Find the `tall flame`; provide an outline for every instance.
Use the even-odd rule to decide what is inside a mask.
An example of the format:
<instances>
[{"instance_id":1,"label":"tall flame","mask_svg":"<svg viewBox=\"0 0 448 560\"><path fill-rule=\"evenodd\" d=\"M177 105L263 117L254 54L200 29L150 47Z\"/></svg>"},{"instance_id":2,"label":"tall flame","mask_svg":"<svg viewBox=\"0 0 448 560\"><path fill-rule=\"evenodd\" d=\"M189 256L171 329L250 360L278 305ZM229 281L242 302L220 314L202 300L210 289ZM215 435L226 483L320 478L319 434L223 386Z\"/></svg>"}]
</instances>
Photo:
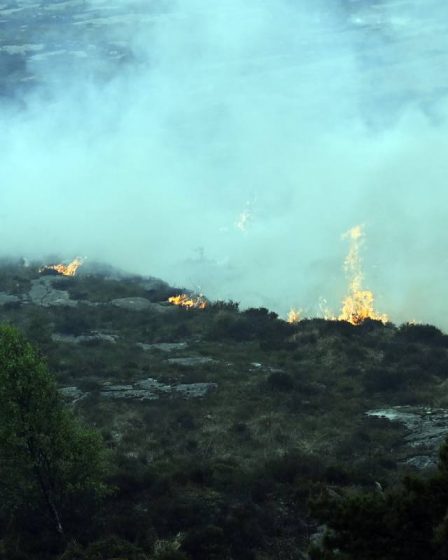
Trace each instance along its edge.
<instances>
[{"instance_id":1,"label":"tall flame","mask_svg":"<svg viewBox=\"0 0 448 560\"><path fill-rule=\"evenodd\" d=\"M42 267L39 271L43 272L46 270L54 270L60 274L66 276L75 276L79 267L83 264L84 260L78 256L71 262L67 265L61 264L50 265Z\"/></svg>"},{"instance_id":2,"label":"tall flame","mask_svg":"<svg viewBox=\"0 0 448 560\"><path fill-rule=\"evenodd\" d=\"M186 294L182 294L168 298L168 302L174 305L190 309L194 308L199 309L205 309L208 304L206 299L201 294L197 297L192 297Z\"/></svg>"},{"instance_id":3,"label":"tall flame","mask_svg":"<svg viewBox=\"0 0 448 560\"><path fill-rule=\"evenodd\" d=\"M364 277L362 270L362 261L360 253L364 238L364 234L360 225L357 225L346 232L342 238L350 240L350 248L344 263L344 269L349 280L348 293L344 299L342 305L342 309L338 319L350 322L354 325L358 325L366 319L380 320L384 323L388 321L387 315L377 313L374 309L374 294L369 290L364 290L362 285Z\"/></svg>"},{"instance_id":4,"label":"tall flame","mask_svg":"<svg viewBox=\"0 0 448 560\"><path fill-rule=\"evenodd\" d=\"M296 324L300 322L301 320L301 311L298 310L294 308L291 308L287 315L287 322L291 324Z\"/></svg>"}]
</instances>

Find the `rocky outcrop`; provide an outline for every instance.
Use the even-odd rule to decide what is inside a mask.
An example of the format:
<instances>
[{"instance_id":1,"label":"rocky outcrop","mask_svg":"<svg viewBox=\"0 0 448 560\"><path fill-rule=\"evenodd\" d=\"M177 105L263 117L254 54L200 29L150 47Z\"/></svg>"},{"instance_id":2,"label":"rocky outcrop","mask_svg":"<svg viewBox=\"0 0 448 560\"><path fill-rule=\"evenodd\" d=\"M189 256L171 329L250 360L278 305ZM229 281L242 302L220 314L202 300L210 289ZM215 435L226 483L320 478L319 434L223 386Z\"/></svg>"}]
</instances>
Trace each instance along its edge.
<instances>
[{"instance_id":1,"label":"rocky outcrop","mask_svg":"<svg viewBox=\"0 0 448 560\"><path fill-rule=\"evenodd\" d=\"M209 357L199 356L194 356L192 357L188 357L170 358L166 361L170 364L187 367L194 367L200 365L208 364L217 361Z\"/></svg>"},{"instance_id":2,"label":"rocky outcrop","mask_svg":"<svg viewBox=\"0 0 448 560\"><path fill-rule=\"evenodd\" d=\"M116 399L137 400L141 401L148 400L157 400L160 396L154 392L150 390L140 389L136 388L132 385L109 385L111 386L103 387L103 391L100 391L100 395L105 398L112 399Z\"/></svg>"},{"instance_id":3,"label":"rocky outcrop","mask_svg":"<svg viewBox=\"0 0 448 560\"><path fill-rule=\"evenodd\" d=\"M132 384L126 384L120 385L106 384L101 388L100 395L105 398L111 399L147 401L157 400L163 397L180 397L188 399L202 398L215 391L219 388L216 383L203 383L177 384L171 385L162 383L153 378L148 378Z\"/></svg>"},{"instance_id":4,"label":"rocky outcrop","mask_svg":"<svg viewBox=\"0 0 448 560\"><path fill-rule=\"evenodd\" d=\"M174 351L185 350L188 346L188 342L180 342L176 343L157 343L151 344L139 343L136 345L146 351L150 351L157 350L168 353Z\"/></svg>"},{"instance_id":5,"label":"rocky outcrop","mask_svg":"<svg viewBox=\"0 0 448 560\"><path fill-rule=\"evenodd\" d=\"M219 386L215 383L193 383L189 384L181 384L174 386L173 390L185 398L197 398L204 397L210 393L216 391Z\"/></svg>"},{"instance_id":6,"label":"rocky outcrop","mask_svg":"<svg viewBox=\"0 0 448 560\"><path fill-rule=\"evenodd\" d=\"M74 386L70 386L68 387L64 387L60 389L59 390L60 394L66 399L74 403L79 401L87 396L87 394L79 389L78 387Z\"/></svg>"},{"instance_id":7,"label":"rocky outcrop","mask_svg":"<svg viewBox=\"0 0 448 560\"><path fill-rule=\"evenodd\" d=\"M134 386L140 390L141 389L148 391L151 391L157 393L169 393L172 389L171 385L164 384L160 382L153 378L148 378L138 382Z\"/></svg>"},{"instance_id":8,"label":"rocky outcrop","mask_svg":"<svg viewBox=\"0 0 448 560\"><path fill-rule=\"evenodd\" d=\"M59 276L43 276L34 280L33 279L31 289L28 295L30 300L33 304L45 307L60 306L74 307L78 305L78 301L70 299L69 293L63 290L55 289L52 284L53 281L59 279Z\"/></svg>"},{"instance_id":9,"label":"rocky outcrop","mask_svg":"<svg viewBox=\"0 0 448 560\"><path fill-rule=\"evenodd\" d=\"M4 292L0 292L0 306L6 305L7 304L16 303L20 302L20 298L17 296L8 294Z\"/></svg>"},{"instance_id":10,"label":"rocky outcrop","mask_svg":"<svg viewBox=\"0 0 448 560\"><path fill-rule=\"evenodd\" d=\"M124 309L134 311L147 311L149 310L161 313L172 310L173 308L172 306L154 303L145 298L141 297L128 297L124 298L113 299L110 303L115 306Z\"/></svg>"},{"instance_id":11,"label":"rocky outcrop","mask_svg":"<svg viewBox=\"0 0 448 560\"><path fill-rule=\"evenodd\" d=\"M383 418L393 422L397 422L406 427L409 433L405 436L404 440L407 446L414 450L401 463L420 469L437 466L438 450L448 434L448 410L444 409L419 406L398 406L381 409L368 411L366 414L371 417Z\"/></svg>"},{"instance_id":12,"label":"rocky outcrop","mask_svg":"<svg viewBox=\"0 0 448 560\"><path fill-rule=\"evenodd\" d=\"M103 333L96 332L88 335L69 335L57 333L52 334L51 337L54 342L59 342L71 344L77 344L93 342L104 342L108 343L115 344L119 336Z\"/></svg>"}]
</instances>

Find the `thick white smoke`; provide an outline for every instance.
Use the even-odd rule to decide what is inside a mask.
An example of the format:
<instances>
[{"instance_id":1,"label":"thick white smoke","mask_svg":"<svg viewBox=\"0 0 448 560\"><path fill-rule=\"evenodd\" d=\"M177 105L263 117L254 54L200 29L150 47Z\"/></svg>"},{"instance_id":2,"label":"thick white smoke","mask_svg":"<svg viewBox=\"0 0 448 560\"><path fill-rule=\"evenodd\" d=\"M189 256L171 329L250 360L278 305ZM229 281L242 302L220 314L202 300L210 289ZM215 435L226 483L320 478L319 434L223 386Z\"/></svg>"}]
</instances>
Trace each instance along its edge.
<instances>
[{"instance_id":1,"label":"thick white smoke","mask_svg":"<svg viewBox=\"0 0 448 560\"><path fill-rule=\"evenodd\" d=\"M156 275L177 284L200 289L213 298L232 298L246 305L265 305L283 313L292 305L316 312L320 295L336 310L344 292L343 258L347 248L340 235L355 223L366 224L365 285L377 294L377 307L397 321L414 319L448 325L445 277L448 270L445 221L447 162L446 92L447 36L442 22L447 20L448 8L439 2L356 2L269 0L230 0L220 3L186 0L155 3L123 1L112 3L89 2L75 21L60 24L57 40L76 53L70 64L38 51L27 60L38 85L20 96L21 105L5 105L0 115L0 231L3 254L37 256L57 252L70 258L78 254L109 262L134 272ZM91 46L92 36L98 44L114 44L128 51L128 58L114 61L110 53Z\"/></svg>"}]
</instances>

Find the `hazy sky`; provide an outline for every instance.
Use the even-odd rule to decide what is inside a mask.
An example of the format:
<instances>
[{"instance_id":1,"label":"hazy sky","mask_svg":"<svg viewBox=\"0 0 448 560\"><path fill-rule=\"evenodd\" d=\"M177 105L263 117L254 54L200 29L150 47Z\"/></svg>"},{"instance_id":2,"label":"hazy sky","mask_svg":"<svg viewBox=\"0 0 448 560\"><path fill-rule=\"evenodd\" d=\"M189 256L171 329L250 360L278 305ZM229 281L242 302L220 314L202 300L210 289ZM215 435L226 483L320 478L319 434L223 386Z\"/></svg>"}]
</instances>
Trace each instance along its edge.
<instances>
[{"instance_id":1,"label":"hazy sky","mask_svg":"<svg viewBox=\"0 0 448 560\"><path fill-rule=\"evenodd\" d=\"M284 314L292 305L316 314L320 296L337 312L345 289L343 261L348 246L341 236L353 224L365 224L366 240L364 247L365 285L375 292L378 311L387 312L395 322L414 319L448 326L447 271L448 133L446 118L448 78L448 7L441 1L255 0L136 2L121 0L109 2L88 1L76 18L34 31L30 24L28 69L37 84L0 105L0 215L1 253L31 257L57 253L69 259L78 254L199 290L212 298L231 298L245 305L265 305ZM114 59L110 44L127 55ZM59 2L58 14L69 8Z\"/></svg>"}]
</instances>

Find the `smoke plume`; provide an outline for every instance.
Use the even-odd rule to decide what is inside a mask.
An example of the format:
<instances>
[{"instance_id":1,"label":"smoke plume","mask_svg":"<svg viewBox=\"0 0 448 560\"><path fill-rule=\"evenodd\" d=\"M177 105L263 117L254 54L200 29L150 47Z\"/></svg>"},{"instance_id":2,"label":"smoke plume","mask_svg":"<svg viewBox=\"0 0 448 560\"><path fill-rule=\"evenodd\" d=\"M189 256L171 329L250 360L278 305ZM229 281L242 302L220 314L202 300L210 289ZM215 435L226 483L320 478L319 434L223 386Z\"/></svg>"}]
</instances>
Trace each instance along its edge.
<instances>
[{"instance_id":1,"label":"smoke plume","mask_svg":"<svg viewBox=\"0 0 448 560\"><path fill-rule=\"evenodd\" d=\"M376 293L376 307L397 322L414 319L447 327L446 276L448 271L446 218L447 192L447 32L448 6L435 0L383 1L228 0L211 4L202 0L116 1L112 5L94 0L77 3L48 3L47 12L61 18L58 24L34 30L30 22L25 70L31 79L0 105L0 216L1 254L33 258L56 252L70 259L77 255L108 262L132 272L158 276L172 283L202 291L211 298L234 299L247 306L266 306L284 314L293 305L315 316L321 296L337 311L345 291L343 263L347 247L340 235L358 222L365 226L364 285ZM26 16L31 9L25 1L16 3Z\"/></svg>"}]
</instances>

